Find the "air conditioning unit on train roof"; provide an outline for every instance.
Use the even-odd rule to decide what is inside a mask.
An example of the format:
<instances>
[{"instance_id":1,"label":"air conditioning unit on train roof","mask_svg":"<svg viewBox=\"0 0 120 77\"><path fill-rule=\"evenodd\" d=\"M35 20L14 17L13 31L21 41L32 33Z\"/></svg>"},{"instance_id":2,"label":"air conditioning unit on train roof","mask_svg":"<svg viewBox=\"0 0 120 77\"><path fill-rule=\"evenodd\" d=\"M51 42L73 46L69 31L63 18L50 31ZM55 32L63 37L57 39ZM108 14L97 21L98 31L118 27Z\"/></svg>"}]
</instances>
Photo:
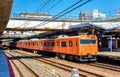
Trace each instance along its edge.
<instances>
[{"instance_id":1,"label":"air conditioning unit on train roof","mask_svg":"<svg viewBox=\"0 0 120 77\"><path fill-rule=\"evenodd\" d=\"M63 34L61 35L60 35L56 38L68 37L70 36Z\"/></svg>"},{"instance_id":2,"label":"air conditioning unit on train roof","mask_svg":"<svg viewBox=\"0 0 120 77\"><path fill-rule=\"evenodd\" d=\"M39 38L30 38L32 39L28 39L31 40L39 40Z\"/></svg>"}]
</instances>

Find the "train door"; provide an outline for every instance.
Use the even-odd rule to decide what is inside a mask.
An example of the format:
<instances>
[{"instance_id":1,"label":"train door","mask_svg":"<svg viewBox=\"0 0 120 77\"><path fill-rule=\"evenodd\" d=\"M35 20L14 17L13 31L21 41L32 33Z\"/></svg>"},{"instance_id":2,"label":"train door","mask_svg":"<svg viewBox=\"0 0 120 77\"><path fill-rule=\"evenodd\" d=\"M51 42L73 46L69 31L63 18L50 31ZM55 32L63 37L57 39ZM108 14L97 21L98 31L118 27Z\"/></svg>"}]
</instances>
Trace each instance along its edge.
<instances>
[{"instance_id":1,"label":"train door","mask_svg":"<svg viewBox=\"0 0 120 77\"><path fill-rule=\"evenodd\" d=\"M79 50L79 41L76 39L74 39L74 45L73 49L74 47L73 52L74 54L78 54Z\"/></svg>"},{"instance_id":2,"label":"train door","mask_svg":"<svg viewBox=\"0 0 120 77\"><path fill-rule=\"evenodd\" d=\"M59 53L60 49L60 41L57 41L57 44L56 51L58 51Z\"/></svg>"},{"instance_id":3,"label":"train door","mask_svg":"<svg viewBox=\"0 0 120 77\"><path fill-rule=\"evenodd\" d=\"M68 42L68 53L74 54L73 53L73 42L74 41L70 40Z\"/></svg>"},{"instance_id":4,"label":"train door","mask_svg":"<svg viewBox=\"0 0 120 77\"><path fill-rule=\"evenodd\" d=\"M39 42L39 50L43 50L42 49L43 44L41 40Z\"/></svg>"}]
</instances>

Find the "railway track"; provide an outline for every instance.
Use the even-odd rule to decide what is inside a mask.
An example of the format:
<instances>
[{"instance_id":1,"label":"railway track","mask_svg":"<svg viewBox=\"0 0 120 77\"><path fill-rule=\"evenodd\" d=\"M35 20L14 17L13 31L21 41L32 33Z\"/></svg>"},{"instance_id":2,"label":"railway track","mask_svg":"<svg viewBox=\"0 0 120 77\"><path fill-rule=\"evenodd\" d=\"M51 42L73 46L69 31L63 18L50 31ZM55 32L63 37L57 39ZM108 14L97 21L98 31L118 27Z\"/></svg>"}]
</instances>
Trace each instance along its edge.
<instances>
[{"instance_id":1,"label":"railway track","mask_svg":"<svg viewBox=\"0 0 120 77\"><path fill-rule=\"evenodd\" d=\"M17 71L19 75L18 74L19 77L23 77L23 74L22 73L16 65L14 61L12 60L10 60L10 61L13 65Z\"/></svg>"},{"instance_id":2,"label":"railway track","mask_svg":"<svg viewBox=\"0 0 120 77\"><path fill-rule=\"evenodd\" d=\"M101 68L112 70L118 72L120 72L120 67L112 65L111 65L100 63L94 62L96 63L93 63L89 64L89 65Z\"/></svg>"},{"instance_id":3,"label":"railway track","mask_svg":"<svg viewBox=\"0 0 120 77\"><path fill-rule=\"evenodd\" d=\"M10 53L6 52L5 53L11 57L15 58L15 60L16 58L18 62L23 66L24 66L27 71L29 71L29 72L31 76L32 77L40 77L33 71L25 64L20 60ZM23 72L26 73L24 71L20 71L19 67L15 66L18 64L16 63L12 60L11 61L19 73L20 75L20 77L24 77L25 76L21 73Z\"/></svg>"},{"instance_id":4,"label":"railway track","mask_svg":"<svg viewBox=\"0 0 120 77\"><path fill-rule=\"evenodd\" d=\"M76 67L69 66L61 63L60 63L53 61L45 59L35 59L35 60L48 64L56 67L67 71L70 72L72 71L70 70ZM89 71L78 68L79 72L79 75L82 77L90 77L88 76L97 77L106 77L102 75L97 73L89 72ZM18 52L14 52L25 56L34 56L26 53Z\"/></svg>"},{"instance_id":5,"label":"railway track","mask_svg":"<svg viewBox=\"0 0 120 77\"><path fill-rule=\"evenodd\" d=\"M59 68L61 68L69 71L70 73L71 69L76 68L71 66L70 66L60 63L48 60L44 59L38 61L41 61L48 64L55 66ZM88 77L87 74L90 75L92 75L96 77L105 77L103 76L102 75L91 72L78 68L77 68L79 71L80 76L87 77ZM66 69L67 68L69 69Z\"/></svg>"},{"instance_id":6,"label":"railway track","mask_svg":"<svg viewBox=\"0 0 120 77\"><path fill-rule=\"evenodd\" d=\"M48 64L64 70L69 72L71 72L71 69L64 66L59 66L57 64L54 64L47 61L45 61L41 59L36 59L34 58L34 60L38 61L38 62L42 62L46 64ZM30 56L30 54L21 53L21 52L14 52L27 57L28 56L30 58L29 56ZM89 77L84 75L80 74L81 77ZM59 74L58 77L61 77ZM34 56L33 54L32 56ZM33 59L32 57L31 59ZM27 56L26 55L27 55Z\"/></svg>"}]
</instances>

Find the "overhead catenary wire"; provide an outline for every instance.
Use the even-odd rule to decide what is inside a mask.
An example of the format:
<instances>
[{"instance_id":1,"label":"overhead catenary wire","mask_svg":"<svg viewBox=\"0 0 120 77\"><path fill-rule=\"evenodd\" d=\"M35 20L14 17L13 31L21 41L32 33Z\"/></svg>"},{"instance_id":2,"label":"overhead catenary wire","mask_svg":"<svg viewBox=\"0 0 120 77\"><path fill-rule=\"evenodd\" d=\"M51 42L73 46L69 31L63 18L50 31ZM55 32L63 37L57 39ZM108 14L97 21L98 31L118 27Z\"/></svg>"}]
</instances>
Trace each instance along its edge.
<instances>
[{"instance_id":1,"label":"overhead catenary wire","mask_svg":"<svg viewBox=\"0 0 120 77\"><path fill-rule=\"evenodd\" d=\"M43 9L45 8L43 7L47 7L47 5L51 3L51 2L55 0L51 0L47 1L46 3L44 3L37 8L34 12L39 12ZM53 9L51 8L54 6L55 7L56 6L62 1L64 0L60 0L59 3L57 3L47 10ZM21 25L25 25L24 27L24 29L26 25L28 25L27 23L30 21L26 21L26 22Z\"/></svg>"},{"instance_id":2,"label":"overhead catenary wire","mask_svg":"<svg viewBox=\"0 0 120 77\"><path fill-rule=\"evenodd\" d=\"M47 1L46 3L44 3L37 8L34 12L38 12L42 10L42 8L43 8L48 4L49 4L51 0ZM23 29L24 28L28 25L29 25L29 21L24 22L22 25L24 25Z\"/></svg>"},{"instance_id":3,"label":"overhead catenary wire","mask_svg":"<svg viewBox=\"0 0 120 77\"><path fill-rule=\"evenodd\" d=\"M57 19L65 15L66 14L67 14L72 11L82 6L91 1L92 0L89 0L85 2L80 5L79 5L76 7L63 14L55 18L56 19Z\"/></svg>"},{"instance_id":4,"label":"overhead catenary wire","mask_svg":"<svg viewBox=\"0 0 120 77\"><path fill-rule=\"evenodd\" d=\"M55 14L54 18L61 14L70 9L78 4L84 0L80 0L78 1L64 10L60 12L56 15Z\"/></svg>"},{"instance_id":5,"label":"overhead catenary wire","mask_svg":"<svg viewBox=\"0 0 120 77\"><path fill-rule=\"evenodd\" d=\"M55 16L54 17L54 18L63 13L71 8L75 6L79 3L83 1L84 0L80 0L70 6L64 10L60 12ZM47 23L49 22L44 21L46 22L39 23L42 24ZM45 7L45 5L43 6L39 9L40 12L40 9ZM50 0L45 4L47 4L52 0ZM28 22L24 23L25 24ZM39 25L39 24L38 23L38 25ZM36 26L37 26L37 25L36 24Z\"/></svg>"},{"instance_id":6,"label":"overhead catenary wire","mask_svg":"<svg viewBox=\"0 0 120 77\"><path fill-rule=\"evenodd\" d=\"M44 12L46 12L52 9L62 2L64 0L59 0L58 2L53 5L48 9Z\"/></svg>"},{"instance_id":7,"label":"overhead catenary wire","mask_svg":"<svg viewBox=\"0 0 120 77\"><path fill-rule=\"evenodd\" d=\"M80 0L70 6L64 10L60 12L56 15L54 16L54 20L55 18L56 17L68 10L75 6L79 3L83 1L84 0ZM41 24L42 25L43 24L44 26L44 22L46 24L50 21L52 20L50 20L48 21L46 23L46 21L39 24L35 26L33 27L35 27Z\"/></svg>"},{"instance_id":8,"label":"overhead catenary wire","mask_svg":"<svg viewBox=\"0 0 120 77\"><path fill-rule=\"evenodd\" d=\"M43 6L44 6L45 3L43 3L34 11L36 12Z\"/></svg>"},{"instance_id":9,"label":"overhead catenary wire","mask_svg":"<svg viewBox=\"0 0 120 77\"><path fill-rule=\"evenodd\" d=\"M51 1L51 2L48 3L47 5L40 11L45 12L45 10L47 10L46 12L48 12L50 6L51 7L53 4L57 2L54 0ZM61 0L62 1L62 0ZM52 8L51 8L52 9ZM48 10L47 10L48 9Z\"/></svg>"},{"instance_id":10,"label":"overhead catenary wire","mask_svg":"<svg viewBox=\"0 0 120 77\"><path fill-rule=\"evenodd\" d=\"M53 0L49 0L49 1L42 6L42 7L37 10L37 12L43 11L41 10L44 9L44 6L45 8L48 4L49 6L49 3Z\"/></svg>"},{"instance_id":11,"label":"overhead catenary wire","mask_svg":"<svg viewBox=\"0 0 120 77\"><path fill-rule=\"evenodd\" d=\"M70 12L88 3L89 2L93 0L88 0L83 3L75 7L74 6L79 3L77 2L66 9L59 13L53 19L44 22L34 26L34 27L39 27L42 26L54 20L57 19L65 15L65 14L68 14ZM81 3L83 0L79 0ZM74 8L72 8L73 6ZM71 9L70 11L69 9ZM67 10L69 10L68 12ZM66 13L65 11L67 11ZM65 12L64 14L63 12ZM61 13L63 13L62 15ZM72 8L72 9L71 8Z\"/></svg>"}]
</instances>

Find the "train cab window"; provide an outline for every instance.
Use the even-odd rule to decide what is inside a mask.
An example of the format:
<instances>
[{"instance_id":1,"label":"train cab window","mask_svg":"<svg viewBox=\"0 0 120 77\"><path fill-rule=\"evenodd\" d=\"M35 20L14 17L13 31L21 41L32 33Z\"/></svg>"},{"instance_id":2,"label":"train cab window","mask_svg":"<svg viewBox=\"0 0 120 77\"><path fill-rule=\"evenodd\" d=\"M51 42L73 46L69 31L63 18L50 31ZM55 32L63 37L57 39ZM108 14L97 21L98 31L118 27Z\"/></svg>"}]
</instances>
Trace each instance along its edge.
<instances>
[{"instance_id":1,"label":"train cab window","mask_svg":"<svg viewBox=\"0 0 120 77\"><path fill-rule=\"evenodd\" d=\"M66 42L61 42L61 46L64 47L66 47Z\"/></svg>"},{"instance_id":2,"label":"train cab window","mask_svg":"<svg viewBox=\"0 0 120 77\"><path fill-rule=\"evenodd\" d=\"M57 46L60 46L60 42L58 40L57 42Z\"/></svg>"},{"instance_id":3,"label":"train cab window","mask_svg":"<svg viewBox=\"0 0 120 77\"><path fill-rule=\"evenodd\" d=\"M90 44L96 44L96 40L90 40Z\"/></svg>"},{"instance_id":4,"label":"train cab window","mask_svg":"<svg viewBox=\"0 0 120 77\"><path fill-rule=\"evenodd\" d=\"M96 44L96 40L80 40L80 44Z\"/></svg>"},{"instance_id":5,"label":"train cab window","mask_svg":"<svg viewBox=\"0 0 120 77\"><path fill-rule=\"evenodd\" d=\"M55 42L53 42L52 41L51 46L55 46Z\"/></svg>"},{"instance_id":6,"label":"train cab window","mask_svg":"<svg viewBox=\"0 0 120 77\"><path fill-rule=\"evenodd\" d=\"M44 46L46 46L46 42L44 42Z\"/></svg>"},{"instance_id":7,"label":"train cab window","mask_svg":"<svg viewBox=\"0 0 120 77\"><path fill-rule=\"evenodd\" d=\"M69 47L72 47L72 41L69 41Z\"/></svg>"}]
</instances>

